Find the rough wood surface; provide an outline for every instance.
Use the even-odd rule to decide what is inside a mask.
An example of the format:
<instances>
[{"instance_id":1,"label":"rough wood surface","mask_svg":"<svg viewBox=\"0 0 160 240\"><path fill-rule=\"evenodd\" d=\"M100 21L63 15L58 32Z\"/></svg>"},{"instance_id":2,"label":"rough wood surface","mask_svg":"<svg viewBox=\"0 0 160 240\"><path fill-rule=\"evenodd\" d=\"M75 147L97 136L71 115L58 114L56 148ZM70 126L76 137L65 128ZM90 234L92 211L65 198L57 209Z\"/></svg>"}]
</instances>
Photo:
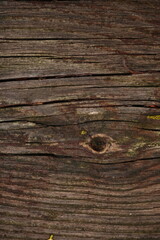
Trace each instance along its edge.
<instances>
[{"instance_id":1,"label":"rough wood surface","mask_svg":"<svg viewBox=\"0 0 160 240\"><path fill-rule=\"evenodd\" d=\"M97 240L153 240L160 239L160 86L160 29L160 8L159 1L129 1L125 0L105 1L9 1L0 1L0 181L0 239L25 240L46 240L53 234L55 240Z\"/></svg>"}]
</instances>

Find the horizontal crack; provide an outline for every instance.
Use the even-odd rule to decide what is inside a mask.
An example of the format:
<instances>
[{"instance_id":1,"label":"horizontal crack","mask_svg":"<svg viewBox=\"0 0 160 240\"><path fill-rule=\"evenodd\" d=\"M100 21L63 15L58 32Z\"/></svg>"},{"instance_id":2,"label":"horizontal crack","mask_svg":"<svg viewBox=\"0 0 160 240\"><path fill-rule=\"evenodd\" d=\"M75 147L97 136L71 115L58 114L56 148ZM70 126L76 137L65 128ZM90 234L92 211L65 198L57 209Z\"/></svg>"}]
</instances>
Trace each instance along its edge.
<instances>
[{"instance_id":1,"label":"horizontal crack","mask_svg":"<svg viewBox=\"0 0 160 240\"><path fill-rule=\"evenodd\" d=\"M8 105L0 105L0 108L10 108L30 106L45 105L49 104L64 103L72 103L76 102L91 101L99 101L97 100L104 101L109 101L113 100L113 99L107 98L81 98L77 99L72 99L56 100L43 102L27 103L18 104ZM114 101L123 101L121 102L132 101L134 102L135 101L137 102L138 101L149 102L153 101L154 102L160 103L160 101L158 100L152 99L148 100L138 99L134 100L132 99L117 99L115 100L115 98ZM144 105L129 105L127 106L140 107L147 107ZM159 109L159 106L156 106L156 108L158 107ZM150 107L152 107L151 105Z\"/></svg>"},{"instance_id":2,"label":"horizontal crack","mask_svg":"<svg viewBox=\"0 0 160 240\"><path fill-rule=\"evenodd\" d=\"M31 80L36 80L51 79L68 78L77 78L86 77L90 77L94 76L92 77L108 76L127 76L132 74L130 73L116 73L100 74L91 74L87 73L89 74L79 74L75 75L77 74L67 75L59 75L49 76L45 76L29 77L25 77L6 79L0 79L0 82L4 82L17 81L28 80L26 81Z\"/></svg>"},{"instance_id":3,"label":"horizontal crack","mask_svg":"<svg viewBox=\"0 0 160 240\"><path fill-rule=\"evenodd\" d=\"M53 153L0 153L0 156L46 156L50 157L63 158L73 158L73 156L65 155L61 155Z\"/></svg>"},{"instance_id":4,"label":"horizontal crack","mask_svg":"<svg viewBox=\"0 0 160 240\"><path fill-rule=\"evenodd\" d=\"M0 153L0 156L26 156L30 157L35 156L54 157L59 158L65 158L80 159L87 158L92 160L96 158L85 156L74 156L66 155L62 155L51 153ZM83 163L98 165L114 165L123 164L132 163L140 161L147 161L156 160L160 160L160 156L156 157L146 158L140 158L123 161L115 162L99 162L87 161L83 161Z\"/></svg>"}]
</instances>

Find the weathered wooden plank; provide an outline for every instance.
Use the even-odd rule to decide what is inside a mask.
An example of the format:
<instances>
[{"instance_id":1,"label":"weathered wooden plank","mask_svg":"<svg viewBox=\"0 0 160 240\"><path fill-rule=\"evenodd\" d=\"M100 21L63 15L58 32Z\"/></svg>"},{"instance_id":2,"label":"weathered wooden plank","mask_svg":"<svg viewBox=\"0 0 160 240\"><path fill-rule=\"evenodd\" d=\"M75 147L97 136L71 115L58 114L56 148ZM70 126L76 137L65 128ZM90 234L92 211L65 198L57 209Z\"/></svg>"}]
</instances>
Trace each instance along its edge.
<instances>
[{"instance_id":1,"label":"weathered wooden plank","mask_svg":"<svg viewBox=\"0 0 160 240\"><path fill-rule=\"evenodd\" d=\"M160 18L158 1L92 1L12 1L0 1L0 159L0 239L27 240L47 240L51 234L55 234L55 240L78 240L82 239L127 240L135 239L142 240L155 240L160 238L159 222L160 214L160 123L160 84L159 75L160 67L159 26Z\"/></svg>"},{"instance_id":2,"label":"weathered wooden plank","mask_svg":"<svg viewBox=\"0 0 160 240\"><path fill-rule=\"evenodd\" d=\"M145 38L157 38L157 33L159 33L159 6L158 1L151 2L150 0L141 2L135 1L130 2L129 0L123 1L118 0L114 1L107 1L107 4L102 1L95 1L93 4L92 1L57 1L54 3L47 1L30 1L30 3L23 1L3 1L0 7L1 15L1 20L3 24L1 27L1 37L4 38L63 38L110 38L112 39L117 38L142 38L146 40Z\"/></svg>"},{"instance_id":3,"label":"weathered wooden plank","mask_svg":"<svg viewBox=\"0 0 160 240\"><path fill-rule=\"evenodd\" d=\"M73 156L77 154L80 156L88 156L91 152L91 157L94 158L92 149L88 149L88 139L97 134L106 134L111 147L102 158L103 161L119 161L117 154L126 161L133 158L153 157L154 153L159 154L159 105L160 93L156 73L151 80L149 75L145 76L145 81L143 81L144 75L139 77L138 86L135 79L130 76L125 76L122 81L122 86L115 86L114 80L118 82L118 77L111 79L106 77L100 80L99 77L93 81L91 76L88 80L82 80L87 81L88 85L82 83L78 87L79 79L74 79L74 86L71 85L71 78L65 87L66 79L51 80L40 82L36 79L37 84L35 88L32 84L32 80L28 81L23 81L23 89L18 80L10 83L10 89L7 89L8 82L4 82L0 91L1 99L1 110L0 108L2 126L1 129L8 131L0 133L2 141L0 148L2 153L31 153L36 152L40 153L49 152L53 154L66 155ZM86 136L81 136L81 132L84 128L86 132ZM127 84L123 87L123 81L125 82L128 80ZM48 83L50 81L50 85L46 87L45 82ZM16 88L15 82L21 86ZM109 80L110 86L106 85ZM135 94L136 96L136 104L135 101Z\"/></svg>"},{"instance_id":4,"label":"weathered wooden plank","mask_svg":"<svg viewBox=\"0 0 160 240\"><path fill-rule=\"evenodd\" d=\"M124 39L106 40L98 40L67 40L64 45L64 40L26 41L15 40L9 41L0 41L1 49L0 55L1 69L1 78L21 77L62 75L67 74L86 74L91 73L89 74L129 73L133 71L138 72L142 72L159 71L160 59L160 48L158 44L147 45L143 43L137 44L133 41L127 44Z\"/></svg>"},{"instance_id":5,"label":"weathered wooden plank","mask_svg":"<svg viewBox=\"0 0 160 240\"><path fill-rule=\"evenodd\" d=\"M0 7L2 13L1 20L1 41L0 64L1 74L0 79L9 78L14 78L47 76L79 74L102 74L140 72L150 72L159 71L160 60L159 55L159 41L158 37L160 20L158 7L147 1L140 5L136 2L125 1L121 6L120 1L108 1L105 5L103 1L95 2L94 5L84 2L67 2L43 3L32 1L29 4L24 1L13 1L13 3L4 0ZM116 4L119 6L117 9Z\"/></svg>"},{"instance_id":6,"label":"weathered wooden plank","mask_svg":"<svg viewBox=\"0 0 160 240\"><path fill-rule=\"evenodd\" d=\"M71 158L57 158L50 156L34 156L13 156L1 157L2 174L1 187L3 190L1 201L4 207L0 209L1 215L1 226L3 226L2 236L15 239L44 239L54 231L57 239L82 239L80 238L93 239L99 238L108 239L130 239L130 232L135 231L134 238L143 239L148 239L148 235L158 239L159 233L159 214L158 216L159 198L158 189L159 163L159 159L138 161L133 163L110 164L105 165L86 163L82 163L81 159ZM10 175L8 177L8 169Z\"/></svg>"}]
</instances>

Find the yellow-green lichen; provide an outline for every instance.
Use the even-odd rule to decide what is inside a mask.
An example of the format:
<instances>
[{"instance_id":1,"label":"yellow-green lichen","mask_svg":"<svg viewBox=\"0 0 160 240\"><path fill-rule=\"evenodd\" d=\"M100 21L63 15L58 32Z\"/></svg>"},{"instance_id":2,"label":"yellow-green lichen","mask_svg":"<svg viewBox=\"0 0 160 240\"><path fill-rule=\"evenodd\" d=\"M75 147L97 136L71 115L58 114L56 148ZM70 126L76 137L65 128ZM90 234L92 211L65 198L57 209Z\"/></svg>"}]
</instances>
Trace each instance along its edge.
<instances>
[{"instance_id":1,"label":"yellow-green lichen","mask_svg":"<svg viewBox=\"0 0 160 240\"><path fill-rule=\"evenodd\" d=\"M51 235L48 240L54 240L54 236L52 235Z\"/></svg>"},{"instance_id":2,"label":"yellow-green lichen","mask_svg":"<svg viewBox=\"0 0 160 240\"><path fill-rule=\"evenodd\" d=\"M87 133L87 131L86 130L82 130L81 133L81 135L86 135Z\"/></svg>"},{"instance_id":3,"label":"yellow-green lichen","mask_svg":"<svg viewBox=\"0 0 160 240\"><path fill-rule=\"evenodd\" d=\"M144 142L139 142L132 145L132 146L128 151L128 155L133 156L137 154L137 150L138 150L145 146L147 144Z\"/></svg>"},{"instance_id":4,"label":"yellow-green lichen","mask_svg":"<svg viewBox=\"0 0 160 240\"><path fill-rule=\"evenodd\" d=\"M151 115L146 117L149 119L158 120L160 120L160 115Z\"/></svg>"}]
</instances>

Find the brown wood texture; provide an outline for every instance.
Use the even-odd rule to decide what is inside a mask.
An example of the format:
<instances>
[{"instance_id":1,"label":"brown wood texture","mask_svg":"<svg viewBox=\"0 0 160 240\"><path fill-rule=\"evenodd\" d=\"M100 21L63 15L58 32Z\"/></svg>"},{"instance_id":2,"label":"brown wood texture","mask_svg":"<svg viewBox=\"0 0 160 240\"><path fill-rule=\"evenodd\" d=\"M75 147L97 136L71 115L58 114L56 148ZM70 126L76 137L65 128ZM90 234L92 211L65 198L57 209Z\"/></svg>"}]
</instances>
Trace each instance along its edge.
<instances>
[{"instance_id":1,"label":"brown wood texture","mask_svg":"<svg viewBox=\"0 0 160 240\"><path fill-rule=\"evenodd\" d=\"M54 240L160 240L160 235L160 59L160 5L158 0L131 1L127 0L89 1L0 1L0 240L48 240L50 235L54 234Z\"/></svg>"}]
</instances>

